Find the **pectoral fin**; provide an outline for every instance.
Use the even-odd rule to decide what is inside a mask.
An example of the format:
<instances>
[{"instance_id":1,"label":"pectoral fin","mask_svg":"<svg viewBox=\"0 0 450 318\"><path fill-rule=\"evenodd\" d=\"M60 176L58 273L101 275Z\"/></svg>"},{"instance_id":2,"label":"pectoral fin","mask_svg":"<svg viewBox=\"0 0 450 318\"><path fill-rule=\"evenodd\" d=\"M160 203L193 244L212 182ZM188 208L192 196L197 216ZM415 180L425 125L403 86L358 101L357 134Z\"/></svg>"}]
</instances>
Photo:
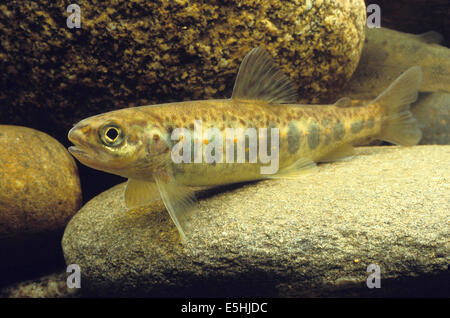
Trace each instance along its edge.
<instances>
[{"instance_id":1,"label":"pectoral fin","mask_svg":"<svg viewBox=\"0 0 450 318\"><path fill-rule=\"evenodd\" d=\"M160 198L160 195L157 187L154 182L150 182L133 179L129 179L126 186L125 191L125 203L128 208L136 208L136 207L148 205Z\"/></svg>"},{"instance_id":2,"label":"pectoral fin","mask_svg":"<svg viewBox=\"0 0 450 318\"><path fill-rule=\"evenodd\" d=\"M192 209L196 201L195 195L193 190L187 187L177 184L172 176L168 175L155 175L155 181L163 202L172 220L175 224L180 234L182 241L185 241L186 237L186 233L189 229L186 219L186 217Z\"/></svg>"}]
</instances>

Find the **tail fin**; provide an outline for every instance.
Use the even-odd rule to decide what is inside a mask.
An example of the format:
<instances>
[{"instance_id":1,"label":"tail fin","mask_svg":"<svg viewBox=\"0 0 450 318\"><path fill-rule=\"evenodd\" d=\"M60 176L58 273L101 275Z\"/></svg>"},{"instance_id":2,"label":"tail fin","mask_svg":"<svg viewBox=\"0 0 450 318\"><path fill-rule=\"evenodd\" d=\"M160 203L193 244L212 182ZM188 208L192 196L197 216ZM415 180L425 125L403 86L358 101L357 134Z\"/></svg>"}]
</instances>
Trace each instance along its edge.
<instances>
[{"instance_id":1,"label":"tail fin","mask_svg":"<svg viewBox=\"0 0 450 318\"><path fill-rule=\"evenodd\" d=\"M422 132L419 128L416 120L413 116L410 110L410 104L416 101L422 80L422 72L420 66L413 66L401 75L382 93L372 102L377 103L384 109L384 115L380 139L400 145L407 146L416 145L420 140L422 136Z\"/></svg>"}]
</instances>

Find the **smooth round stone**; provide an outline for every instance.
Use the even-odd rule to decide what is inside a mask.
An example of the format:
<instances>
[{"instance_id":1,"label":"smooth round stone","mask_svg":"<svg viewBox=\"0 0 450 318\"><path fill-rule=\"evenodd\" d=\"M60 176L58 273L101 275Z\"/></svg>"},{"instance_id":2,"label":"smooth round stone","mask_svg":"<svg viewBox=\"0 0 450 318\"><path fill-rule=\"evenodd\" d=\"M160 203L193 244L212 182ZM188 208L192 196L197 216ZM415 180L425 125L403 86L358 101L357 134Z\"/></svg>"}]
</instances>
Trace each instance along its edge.
<instances>
[{"instance_id":1,"label":"smooth round stone","mask_svg":"<svg viewBox=\"0 0 450 318\"><path fill-rule=\"evenodd\" d=\"M349 292L356 296L409 295L412 285L420 295L439 294L446 288L444 279L448 273L448 225L446 221L450 216L448 179L450 146L418 146L414 147L380 147L357 149L356 156L349 160L325 164L295 180L268 180L232 188L199 201L196 214L191 217L193 232L185 244L180 243L177 231L160 200L150 207L127 211L123 196L125 184L118 185L92 199L72 218L65 231L62 243L66 264L79 264L81 273L81 292L86 295L119 296L201 296L205 297L232 296L284 297L345 295ZM369 289L366 284L370 274L366 271L371 264L379 266L381 273L381 289ZM431 290L417 281L434 282Z\"/></svg>"},{"instance_id":2,"label":"smooth round stone","mask_svg":"<svg viewBox=\"0 0 450 318\"><path fill-rule=\"evenodd\" d=\"M47 134L36 130L20 126L0 125L0 238L22 238L28 235L61 230L80 207L82 202L80 183L75 162L64 146Z\"/></svg>"}]
</instances>

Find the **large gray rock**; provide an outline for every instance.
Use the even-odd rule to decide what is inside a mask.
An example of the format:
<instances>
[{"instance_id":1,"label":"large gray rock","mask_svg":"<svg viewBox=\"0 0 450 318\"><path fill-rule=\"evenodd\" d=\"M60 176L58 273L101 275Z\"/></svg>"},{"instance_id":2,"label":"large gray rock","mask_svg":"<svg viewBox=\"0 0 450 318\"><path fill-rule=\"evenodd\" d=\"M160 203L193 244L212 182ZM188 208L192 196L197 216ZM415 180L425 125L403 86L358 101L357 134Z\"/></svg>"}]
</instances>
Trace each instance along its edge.
<instances>
[{"instance_id":1,"label":"large gray rock","mask_svg":"<svg viewBox=\"0 0 450 318\"><path fill-rule=\"evenodd\" d=\"M269 180L233 188L200 201L197 214L192 217L194 231L189 241L183 245L179 242L177 231L159 201L152 207L126 212L123 200L124 184L116 186L88 202L72 219L66 229L62 243L67 264L75 263L81 266L82 292L95 295L184 296L317 296L340 295L408 295L413 291L426 294L431 291L440 295L449 291L444 279L448 279L449 247L450 188L448 179L450 146L419 146L410 148L390 147L360 148L352 159L323 165L297 180ZM379 264L381 271L381 289L373 290L366 287L368 264Z\"/></svg>"}]
</instances>

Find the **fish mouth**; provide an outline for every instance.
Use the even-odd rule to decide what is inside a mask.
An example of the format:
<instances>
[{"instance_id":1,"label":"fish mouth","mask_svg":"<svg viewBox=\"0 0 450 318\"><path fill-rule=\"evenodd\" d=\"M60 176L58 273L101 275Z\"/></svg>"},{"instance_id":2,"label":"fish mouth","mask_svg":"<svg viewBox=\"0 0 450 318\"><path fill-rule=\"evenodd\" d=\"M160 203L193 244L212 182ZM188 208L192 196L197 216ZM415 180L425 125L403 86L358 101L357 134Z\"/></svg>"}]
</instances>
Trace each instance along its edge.
<instances>
[{"instance_id":1,"label":"fish mouth","mask_svg":"<svg viewBox=\"0 0 450 318\"><path fill-rule=\"evenodd\" d=\"M90 166L93 164L93 160L92 155L88 153L89 152L83 149L78 146L70 146L68 149L69 153L81 162L86 165Z\"/></svg>"},{"instance_id":2,"label":"fish mouth","mask_svg":"<svg viewBox=\"0 0 450 318\"><path fill-rule=\"evenodd\" d=\"M68 150L72 155L77 156L86 156L88 155L87 152L82 149L81 149L78 147L74 146L70 146L68 149Z\"/></svg>"},{"instance_id":3,"label":"fish mouth","mask_svg":"<svg viewBox=\"0 0 450 318\"><path fill-rule=\"evenodd\" d=\"M76 124L75 127L74 127L69 131L68 136L69 141L75 145L73 146L69 146L68 150L72 155L79 159L79 158L83 158L87 159L90 158L88 151L89 147L89 146L84 144L83 140L83 136L77 126Z\"/></svg>"}]
</instances>

